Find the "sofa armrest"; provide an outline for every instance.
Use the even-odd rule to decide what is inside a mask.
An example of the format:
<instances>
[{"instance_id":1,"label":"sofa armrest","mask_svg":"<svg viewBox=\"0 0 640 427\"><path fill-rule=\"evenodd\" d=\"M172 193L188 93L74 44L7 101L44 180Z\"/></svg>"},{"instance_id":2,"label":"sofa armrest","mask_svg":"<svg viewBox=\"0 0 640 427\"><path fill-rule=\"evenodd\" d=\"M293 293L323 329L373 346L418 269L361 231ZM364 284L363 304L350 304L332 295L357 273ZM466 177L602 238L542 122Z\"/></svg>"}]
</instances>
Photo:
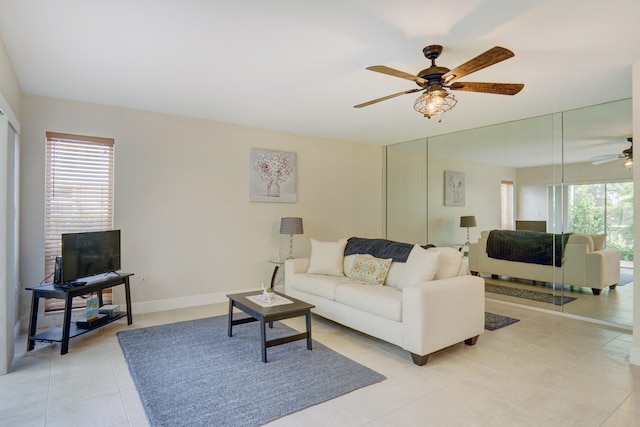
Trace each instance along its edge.
<instances>
[{"instance_id":1,"label":"sofa armrest","mask_svg":"<svg viewBox=\"0 0 640 427\"><path fill-rule=\"evenodd\" d=\"M485 296L484 291L484 280L478 277L467 275L421 283L405 287L402 292L403 340L403 347L413 353L420 355L426 355L483 333L484 327Z\"/></svg>"},{"instance_id":2,"label":"sofa armrest","mask_svg":"<svg viewBox=\"0 0 640 427\"><path fill-rule=\"evenodd\" d=\"M285 292L286 294L287 283L292 283L293 281L292 275L295 274L304 273L308 270L309 262L309 258L293 258L291 259L287 259L284 266L285 270L284 275L284 282Z\"/></svg>"},{"instance_id":3,"label":"sofa armrest","mask_svg":"<svg viewBox=\"0 0 640 427\"><path fill-rule=\"evenodd\" d=\"M586 263L587 275L586 273L587 286L600 289L609 286L616 285L620 279L620 252L616 249L604 249L586 254Z\"/></svg>"}]
</instances>

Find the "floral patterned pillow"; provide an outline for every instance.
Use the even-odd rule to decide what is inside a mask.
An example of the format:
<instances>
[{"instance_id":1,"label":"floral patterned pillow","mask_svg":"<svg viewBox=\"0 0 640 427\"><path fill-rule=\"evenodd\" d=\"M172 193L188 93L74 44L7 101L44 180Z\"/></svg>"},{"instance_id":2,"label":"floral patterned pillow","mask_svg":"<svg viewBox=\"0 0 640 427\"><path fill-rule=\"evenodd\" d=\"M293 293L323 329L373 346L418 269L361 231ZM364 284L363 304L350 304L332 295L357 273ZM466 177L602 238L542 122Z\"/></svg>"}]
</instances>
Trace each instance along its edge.
<instances>
[{"instance_id":1,"label":"floral patterned pillow","mask_svg":"<svg viewBox=\"0 0 640 427\"><path fill-rule=\"evenodd\" d=\"M392 258L386 259L375 258L375 257L368 255L356 255L355 260L350 270L347 275L347 277L363 281L375 285L383 285L392 262Z\"/></svg>"}]
</instances>

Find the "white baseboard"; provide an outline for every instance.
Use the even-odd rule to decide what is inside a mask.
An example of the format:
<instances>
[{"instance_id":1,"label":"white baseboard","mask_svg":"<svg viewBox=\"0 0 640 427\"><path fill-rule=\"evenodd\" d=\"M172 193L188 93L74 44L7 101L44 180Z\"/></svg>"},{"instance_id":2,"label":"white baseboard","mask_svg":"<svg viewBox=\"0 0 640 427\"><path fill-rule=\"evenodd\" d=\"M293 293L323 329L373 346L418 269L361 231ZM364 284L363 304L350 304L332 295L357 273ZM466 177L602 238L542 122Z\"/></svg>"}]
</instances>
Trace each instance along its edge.
<instances>
[{"instance_id":1,"label":"white baseboard","mask_svg":"<svg viewBox=\"0 0 640 427\"><path fill-rule=\"evenodd\" d=\"M252 289L237 290L213 293L209 294L199 295L169 299L142 302L138 303L132 302L132 309L133 315L186 308L219 303L228 302L227 295L231 293L238 293L259 290L256 288L250 288Z\"/></svg>"}]
</instances>

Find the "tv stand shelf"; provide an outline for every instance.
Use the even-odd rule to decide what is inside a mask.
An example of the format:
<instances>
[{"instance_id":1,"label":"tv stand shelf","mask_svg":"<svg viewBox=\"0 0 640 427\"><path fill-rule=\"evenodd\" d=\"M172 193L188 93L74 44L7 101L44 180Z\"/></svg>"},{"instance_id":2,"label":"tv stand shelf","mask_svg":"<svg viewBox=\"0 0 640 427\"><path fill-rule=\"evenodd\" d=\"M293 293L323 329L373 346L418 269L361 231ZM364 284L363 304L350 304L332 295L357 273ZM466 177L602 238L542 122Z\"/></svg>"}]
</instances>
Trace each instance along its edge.
<instances>
[{"instance_id":1,"label":"tv stand shelf","mask_svg":"<svg viewBox=\"0 0 640 427\"><path fill-rule=\"evenodd\" d=\"M119 312L116 316L109 318L106 322L90 328L79 328L73 323L70 325L69 334L70 339L101 327L127 316L127 313L123 312ZM62 342L63 328L61 327L55 327L37 334L32 337L34 341L58 342Z\"/></svg>"},{"instance_id":2,"label":"tv stand shelf","mask_svg":"<svg viewBox=\"0 0 640 427\"><path fill-rule=\"evenodd\" d=\"M129 277L134 274L124 273L115 275L112 273L86 278L87 282L84 286L68 288L58 288L49 283L38 286L26 288L32 291L32 300L27 351L33 350L36 341L61 342L61 355L67 354L70 339L99 328L127 316L128 325L132 325L132 318ZM96 292L99 300L99 306L103 306L102 295L102 290L120 285L125 285L126 312L118 312L114 317L110 318L105 322L89 328L79 328L71 320L72 301L74 297L89 294ZM39 298L56 298L65 300L65 307L62 327L56 327L36 334L37 328Z\"/></svg>"}]
</instances>

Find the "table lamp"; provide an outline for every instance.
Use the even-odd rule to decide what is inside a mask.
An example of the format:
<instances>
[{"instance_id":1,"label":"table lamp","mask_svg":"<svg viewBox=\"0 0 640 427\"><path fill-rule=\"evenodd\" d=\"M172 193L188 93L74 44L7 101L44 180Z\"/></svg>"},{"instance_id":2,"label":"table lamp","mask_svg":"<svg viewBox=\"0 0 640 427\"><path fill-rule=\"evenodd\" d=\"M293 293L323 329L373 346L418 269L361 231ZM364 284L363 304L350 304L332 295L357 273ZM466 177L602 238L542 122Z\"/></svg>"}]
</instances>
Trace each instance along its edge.
<instances>
[{"instance_id":1,"label":"table lamp","mask_svg":"<svg viewBox=\"0 0 640 427\"><path fill-rule=\"evenodd\" d=\"M467 229L467 239L465 245L467 248L470 244L469 229L471 227L475 227L477 226L475 216L461 216L460 219L460 226L461 228L466 227Z\"/></svg>"},{"instance_id":2,"label":"table lamp","mask_svg":"<svg viewBox=\"0 0 640 427\"><path fill-rule=\"evenodd\" d=\"M303 234L303 227L302 218L296 217L281 217L280 234L289 234L289 252L288 259L293 258L292 248L293 242L293 234Z\"/></svg>"}]
</instances>

